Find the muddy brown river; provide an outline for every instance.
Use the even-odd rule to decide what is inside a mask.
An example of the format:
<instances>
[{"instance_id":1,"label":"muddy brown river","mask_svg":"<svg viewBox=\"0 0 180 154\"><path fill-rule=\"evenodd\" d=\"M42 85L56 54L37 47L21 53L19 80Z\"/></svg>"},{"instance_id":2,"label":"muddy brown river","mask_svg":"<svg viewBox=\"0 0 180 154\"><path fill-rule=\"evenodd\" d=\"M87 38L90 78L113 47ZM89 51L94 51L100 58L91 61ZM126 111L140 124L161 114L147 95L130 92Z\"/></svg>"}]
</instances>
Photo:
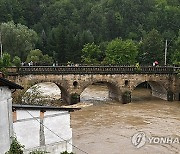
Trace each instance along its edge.
<instances>
[{"instance_id":1,"label":"muddy brown river","mask_svg":"<svg viewBox=\"0 0 180 154\"><path fill-rule=\"evenodd\" d=\"M108 90L106 86L102 86L92 85L86 89L81 96L82 103L83 102L93 103L93 106L85 107L78 111L71 113L71 126L73 129L73 144L82 150L89 154L179 154L180 152L180 102L168 102L157 98L151 97L150 90L144 89L138 89L133 92L133 99L132 103L127 104L123 104L108 99ZM75 154L81 154L85 153L75 148L74 149Z\"/></svg>"}]
</instances>

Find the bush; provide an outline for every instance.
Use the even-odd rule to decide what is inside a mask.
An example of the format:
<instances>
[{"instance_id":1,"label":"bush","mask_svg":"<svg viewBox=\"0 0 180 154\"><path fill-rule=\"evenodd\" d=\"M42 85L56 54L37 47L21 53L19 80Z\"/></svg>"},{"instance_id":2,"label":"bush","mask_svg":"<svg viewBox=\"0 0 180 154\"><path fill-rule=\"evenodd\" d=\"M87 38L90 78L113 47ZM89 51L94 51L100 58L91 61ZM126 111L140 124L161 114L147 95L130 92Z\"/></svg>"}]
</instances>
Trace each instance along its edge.
<instances>
[{"instance_id":1,"label":"bush","mask_svg":"<svg viewBox=\"0 0 180 154\"><path fill-rule=\"evenodd\" d=\"M135 68L136 66L135 70L137 73L141 72L141 68L139 64L140 63L136 63Z\"/></svg>"},{"instance_id":2,"label":"bush","mask_svg":"<svg viewBox=\"0 0 180 154\"><path fill-rule=\"evenodd\" d=\"M125 91L122 96L123 105L124 104L132 102L131 101L131 92L129 91Z\"/></svg>"},{"instance_id":3,"label":"bush","mask_svg":"<svg viewBox=\"0 0 180 154\"><path fill-rule=\"evenodd\" d=\"M75 93L71 95L71 104L75 104L80 102L80 96L76 93Z\"/></svg>"},{"instance_id":4,"label":"bush","mask_svg":"<svg viewBox=\"0 0 180 154\"><path fill-rule=\"evenodd\" d=\"M70 153L69 153L66 151L59 154L76 154L72 152Z\"/></svg>"},{"instance_id":5,"label":"bush","mask_svg":"<svg viewBox=\"0 0 180 154\"><path fill-rule=\"evenodd\" d=\"M12 65L11 62L11 58L10 54L6 53L4 53L2 58L0 60L0 67L8 67Z\"/></svg>"},{"instance_id":6,"label":"bush","mask_svg":"<svg viewBox=\"0 0 180 154\"><path fill-rule=\"evenodd\" d=\"M49 152L44 151L36 150L29 153L30 154L45 154Z\"/></svg>"},{"instance_id":7,"label":"bush","mask_svg":"<svg viewBox=\"0 0 180 154\"><path fill-rule=\"evenodd\" d=\"M21 59L17 56L15 56L13 60L13 64L17 67L20 67L21 65Z\"/></svg>"},{"instance_id":8,"label":"bush","mask_svg":"<svg viewBox=\"0 0 180 154\"><path fill-rule=\"evenodd\" d=\"M4 154L23 154L23 152L24 146L19 143L15 137L13 137L12 142L10 146L10 147L9 151Z\"/></svg>"}]
</instances>

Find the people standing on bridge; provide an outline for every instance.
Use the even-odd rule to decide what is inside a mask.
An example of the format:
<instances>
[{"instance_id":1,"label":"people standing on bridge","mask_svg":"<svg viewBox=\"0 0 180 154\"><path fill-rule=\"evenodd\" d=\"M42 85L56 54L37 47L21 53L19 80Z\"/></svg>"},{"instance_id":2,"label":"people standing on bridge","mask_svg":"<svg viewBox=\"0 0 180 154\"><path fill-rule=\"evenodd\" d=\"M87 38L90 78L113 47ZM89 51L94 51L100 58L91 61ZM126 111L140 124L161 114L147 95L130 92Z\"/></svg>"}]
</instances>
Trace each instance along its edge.
<instances>
[{"instance_id":1,"label":"people standing on bridge","mask_svg":"<svg viewBox=\"0 0 180 154\"><path fill-rule=\"evenodd\" d=\"M29 64L29 66L33 66L33 62L31 61L27 64Z\"/></svg>"},{"instance_id":2,"label":"people standing on bridge","mask_svg":"<svg viewBox=\"0 0 180 154\"><path fill-rule=\"evenodd\" d=\"M158 61L154 61L153 64L153 66L158 66L159 62Z\"/></svg>"}]
</instances>

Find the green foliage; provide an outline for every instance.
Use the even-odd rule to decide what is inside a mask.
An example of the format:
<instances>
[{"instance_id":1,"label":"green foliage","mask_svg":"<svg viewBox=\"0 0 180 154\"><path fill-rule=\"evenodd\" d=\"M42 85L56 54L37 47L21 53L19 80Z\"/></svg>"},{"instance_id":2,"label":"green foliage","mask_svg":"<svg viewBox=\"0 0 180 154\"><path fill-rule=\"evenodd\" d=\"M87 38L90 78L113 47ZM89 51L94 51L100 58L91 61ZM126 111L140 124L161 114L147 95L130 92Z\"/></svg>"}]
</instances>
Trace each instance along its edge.
<instances>
[{"instance_id":1,"label":"green foliage","mask_svg":"<svg viewBox=\"0 0 180 154\"><path fill-rule=\"evenodd\" d=\"M6 53L5 52L0 60L0 67L7 67L12 65L11 62L11 58L10 54Z\"/></svg>"},{"instance_id":2,"label":"green foliage","mask_svg":"<svg viewBox=\"0 0 180 154\"><path fill-rule=\"evenodd\" d=\"M157 30L154 29L148 33L142 41L140 45L140 50L141 48L139 55L139 61L143 64L147 64L145 65L150 64L151 66L154 61L158 61L161 64L163 64L164 57L163 53L164 55L164 45L162 36L161 36Z\"/></svg>"},{"instance_id":3,"label":"green foliage","mask_svg":"<svg viewBox=\"0 0 180 154\"><path fill-rule=\"evenodd\" d=\"M175 49L173 50L175 50L173 54L171 55L171 59L172 63L176 65L180 65L180 30L179 33L178 37L175 41Z\"/></svg>"},{"instance_id":4,"label":"green foliage","mask_svg":"<svg viewBox=\"0 0 180 154\"><path fill-rule=\"evenodd\" d=\"M12 138L12 144L11 142L10 148L8 152L5 153L7 154L23 154L23 152L24 146L19 143L15 137Z\"/></svg>"},{"instance_id":5,"label":"green foliage","mask_svg":"<svg viewBox=\"0 0 180 154\"><path fill-rule=\"evenodd\" d=\"M180 50L178 51L177 49L174 54L172 56L172 63L176 65L180 65Z\"/></svg>"},{"instance_id":6,"label":"green foliage","mask_svg":"<svg viewBox=\"0 0 180 154\"><path fill-rule=\"evenodd\" d=\"M42 59L41 63L42 61L42 64L46 64L51 65L53 64L53 58L46 54L47 55L43 55Z\"/></svg>"},{"instance_id":7,"label":"green foliage","mask_svg":"<svg viewBox=\"0 0 180 154\"><path fill-rule=\"evenodd\" d=\"M122 100L124 104L132 102L131 101L131 92L129 91L125 91L122 96Z\"/></svg>"},{"instance_id":8,"label":"green foliage","mask_svg":"<svg viewBox=\"0 0 180 154\"><path fill-rule=\"evenodd\" d=\"M70 153L67 152L67 151L59 153L62 154L76 154L72 152Z\"/></svg>"},{"instance_id":9,"label":"green foliage","mask_svg":"<svg viewBox=\"0 0 180 154\"><path fill-rule=\"evenodd\" d=\"M15 24L12 20L11 22L3 23L1 24L0 29L1 27L2 40L3 46L3 50L7 51L12 57L17 56L21 58L21 59L25 59L25 56L26 58L28 52L34 48L38 38L37 39L37 34L34 30L30 29L26 26L21 24Z\"/></svg>"},{"instance_id":10,"label":"green foliage","mask_svg":"<svg viewBox=\"0 0 180 154\"><path fill-rule=\"evenodd\" d=\"M29 153L30 154L45 154L49 152L44 151L36 150Z\"/></svg>"},{"instance_id":11,"label":"green foliage","mask_svg":"<svg viewBox=\"0 0 180 154\"><path fill-rule=\"evenodd\" d=\"M27 63L28 61L28 63L32 61L34 64L40 64L38 65L42 64L40 65L45 64L52 65L53 61L52 57L51 57L46 54L47 55L43 55L42 51L38 49L34 49L36 50L31 50L28 55L26 61Z\"/></svg>"},{"instance_id":12,"label":"green foliage","mask_svg":"<svg viewBox=\"0 0 180 154\"><path fill-rule=\"evenodd\" d=\"M96 64L100 63L100 60L102 53L99 46L95 45L95 43L89 43L85 45L84 46L82 50L82 62L86 64Z\"/></svg>"},{"instance_id":13,"label":"green foliage","mask_svg":"<svg viewBox=\"0 0 180 154\"><path fill-rule=\"evenodd\" d=\"M13 61L13 63L16 67L20 67L21 65L21 59L17 56L16 55L13 59L12 63Z\"/></svg>"},{"instance_id":14,"label":"green foliage","mask_svg":"<svg viewBox=\"0 0 180 154\"><path fill-rule=\"evenodd\" d=\"M74 63L80 63L84 55L81 52L85 44L92 43L94 42L96 45L100 45L104 42L108 42L120 37L123 40L131 39L135 42L142 42L137 47L139 51L138 62L141 64L152 64L155 59L162 63L163 59L164 42L167 38L169 43L168 50L168 64L174 61L171 58L175 51L179 51L179 45L175 42L177 41L180 22L180 1L176 0L141 0L137 1L129 0L56 0L49 1L45 0L32 1L26 0L21 1L0 0L0 18L2 38L3 46L3 50L8 52L12 57L16 56L20 57L22 61L25 61L30 50L37 49L41 50L43 55L47 54L60 63L66 63L71 60ZM95 63L101 62L104 57L104 52L103 55L95 59ZM94 62L88 59L87 62L91 64ZM116 60L111 62L116 63ZM126 62L122 64L127 64Z\"/></svg>"},{"instance_id":15,"label":"green foliage","mask_svg":"<svg viewBox=\"0 0 180 154\"><path fill-rule=\"evenodd\" d=\"M22 100L23 104L28 104L41 105L45 105L45 97L41 95L41 92L39 90L40 86L36 85L35 85L33 86L32 86L30 90L26 91L24 95L23 96Z\"/></svg>"},{"instance_id":16,"label":"green foliage","mask_svg":"<svg viewBox=\"0 0 180 154\"><path fill-rule=\"evenodd\" d=\"M6 72L6 67L12 66L11 62L11 58L10 54L6 53L5 52L0 60L0 71L4 73L6 76L7 70Z\"/></svg>"},{"instance_id":17,"label":"green foliage","mask_svg":"<svg viewBox=\"0 0 180 154\"><path fill-rule=\"evenodd\" d=\"M115 64L122 65L126 64L128 65L132 65L136 63L136 59L138 52L136 44L131 40L128 40L124 41L121 39L116 39L112 41L108 44L106 51L105 63L110 64Z\"/></svg>"},{"instance_id":18,"label":"green foliage","mask_svg":"<svg viewBox=\"0 0 180 154\"><path fill-rule=\"evenodd\" d=\"M136 65L136 70L137 72L141 72L141 68L139 63L136 63L135 67Z\"/></svg>"},{"instance_id":19,"label":"green foliage","mask_svg":"<svg viewBox=\"0 0 180 154\"><path fill-rule=\"evenodd\" d=\"M35 63L39 63L40 61L41 60L42 60L43 55L41 50L37 49L33 50L31 50L28 55L26 61L27 62L33 61Z\"/></svg>"},{"instance_id":20,"label":"green foliage","mask_svg":"<svg viewBox=\"0 0 180 154\"><path fill-rule=\"evenodd\" d=\"M77 93L73 93L72 95L71 93L71 104L75 104L79 102L80 101L80 97Z\"/></svg>"},{"instance_id":21,"label":"green foliage","mask_svg":"<svg viewBox=\"0 0 180 154\"><path fill-rule=\"evenodd\" d=\"M49 106L58 106L63 105L59 102L62 100L53 99L48 95L43 95L43 92L41 90L41 86L38 84L35 85L31 87L26 91L22 91L15 96L14 97L14 102L18 102L22 101L23 104L27 104L44 106L48 105Z\"/></svg>"}]
</instances>

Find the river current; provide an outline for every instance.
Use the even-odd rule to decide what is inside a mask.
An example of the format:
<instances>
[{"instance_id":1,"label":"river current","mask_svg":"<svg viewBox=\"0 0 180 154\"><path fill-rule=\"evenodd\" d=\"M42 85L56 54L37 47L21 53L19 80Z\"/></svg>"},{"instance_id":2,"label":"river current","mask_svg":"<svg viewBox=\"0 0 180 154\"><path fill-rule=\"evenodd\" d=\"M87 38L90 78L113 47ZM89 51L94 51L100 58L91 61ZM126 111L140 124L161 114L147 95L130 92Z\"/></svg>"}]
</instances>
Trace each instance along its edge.
<instances>
[{"instance_id":1,"label":"river current","mask_svg":"<svg viewBox=\"0 0 180 154\"><path fill-rule=\"evenodd\" d=\"M151 89L139 88L132 93L132 102L128 104L123 104L112 100L108 98L108 87L101 85L92 85L87 88L84 91L81 95L81 102L74 107L82 107L82 109L71 113L71 125L73 133L73 145L89 154L180 154L180 101L169 102L151 96ZM60 89L55 84L49 83L44 83L37 85L41 88L39 90L45 97L49 96L54 99L60 99ZM83 154L85 153L75 148L72 150L77 154Z\"/></svg>"},{"instance_id":2,"label":"river current","mask_svg":"<svg viewBox=\"0 0 180 154\"><path fill-rule=\"evenodd\" d=\"M93 85L85 89L81 96L81 101L89 103L93 105L71 113L71 126L73 130L73 144L89 154L179 154L180 152L180 102L170 102L162 100L157 98L151 97L150 90L146 89L138 89L133 92L132 102L128 104L122 104L118 102L113 101L108 99L108 90L106 86L101 86ZM83 154L83 152L75 148L74 149L75 154ZM137 134L141 131L141 135Z\"/></svg>"}]
</instances>

